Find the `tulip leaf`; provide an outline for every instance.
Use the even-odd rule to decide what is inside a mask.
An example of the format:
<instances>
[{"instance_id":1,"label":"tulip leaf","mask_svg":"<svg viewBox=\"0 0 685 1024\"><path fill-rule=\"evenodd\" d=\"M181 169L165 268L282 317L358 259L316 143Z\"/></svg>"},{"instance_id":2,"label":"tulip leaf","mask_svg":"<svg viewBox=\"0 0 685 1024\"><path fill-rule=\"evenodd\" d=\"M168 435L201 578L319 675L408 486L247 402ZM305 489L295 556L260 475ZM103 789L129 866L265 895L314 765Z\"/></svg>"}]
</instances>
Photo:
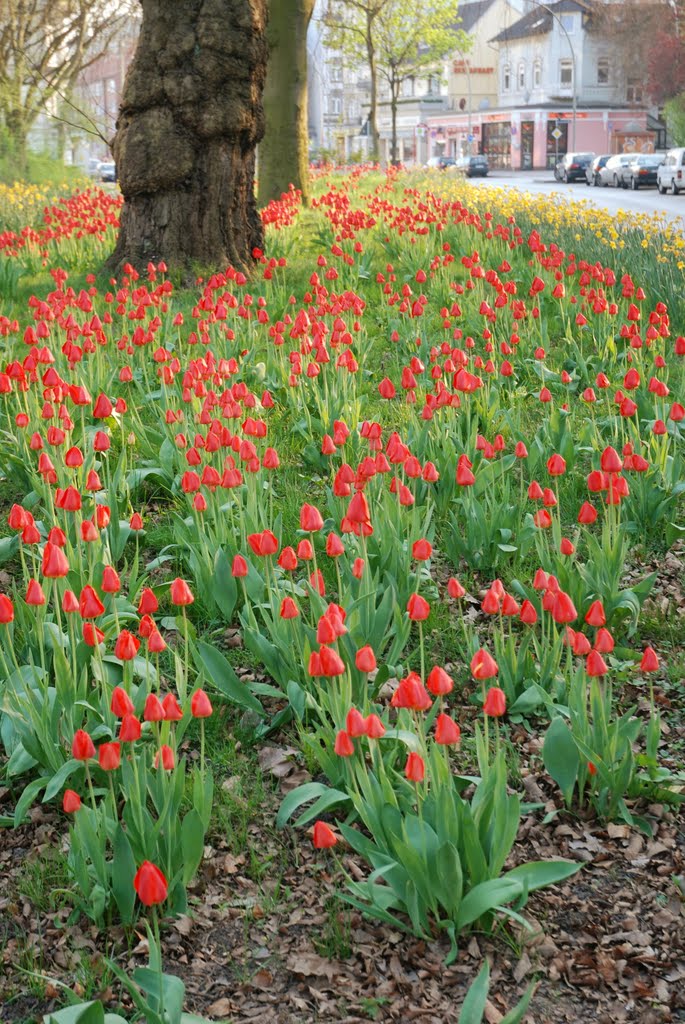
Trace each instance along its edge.
<instances>
[{"instance_id":1,"label":"tulip leaf","mask_svg":"<svg viewBox=\"0 0 685 1024\"><path fill-rule=\"evenodd\" d=\"M104 1008L100 1000L96 1000L67 1007L52 1013L44 1015L43 1019L46 1024L104 1024L105 1020Z\"/></svg>"},{"instance_id":2,"label":"tulip leaf","mask_svg":"<svg viewBox=\"0 0 685 1024\"><path fill-rule=\"evenodd\" d=\"M224 550L219 548L216 555L214 565L214 571L211 578L211 595L227 623L231 621L237 598L237 585L231 571L231 566Z\"/></svg>"},{"instance_id":3,"label":"tulip leaf","mask_svg":"<svg viewBox=\"0 0 685 1024\"><path fill-rule=\"evenodd\" d=\"M247 710L251 710L263 717L264 711L263 706L246 685L239 680L230 664L221 652L203 641L198 641L195 647L195 658L198 668L204 671L206 678L214 685L216 689L234 703Z\"/></svg>"},{"instance_id":4,"label":"tulip leaf","mask_svg":"<svg viewBox=\"0 0 685 1024\"><path fill-rule=\"evenodd\" d=\"M202 859L204 848L204 828L202 819L197 810L193 808L184 817L181 828L181 842L183 857L183 879L185 886L189 883L195 874Z\"/></svg>"},{"instance_id":5,"label":"tulip leaf","mask_svg":"<svg viewBox=\"0 0 685 1024\"><path fill-rule=\"evenodd\" d=\"M514 880L523 884L527 891L533 891L565 880L580 870L583 865L578 862L560 860L546 861L534 861L525 863L509 871L503 876L503 880Z\"/></svg>"},{"instance_id":6,"label":"tulip leaf","mask_svg":"<svg viewBox=\"0 0 685 1024\"><path fill-rule=\"evenodd\" d=\"M546 770L559 786L567 806L571 802L580 764L578 749L570 729L562 717L558 716L552 720L546 732L543 748L543 759Z\"/></svg>"},{"instance_id":7,"label":"tulip leaf","mask_svg":"<svg viewBox=\"0 0 685 1024\"><path fill-rule=\"evenodd\" d=\"M312 800L316 802L298 818L296 824L304 824L334 805L349 800L348 794L340 790L330 788L323 783L311 782L298 787L287 794L280 806L276 821L277 827L282 828L294 813L304 804Z\"/></svg>"},{"instance_id":8,"label":"tulip leaf","mask_svg":"<svg viewBox=\"0 0 685 1024\"><path fill-rule=\"evenodd\" d=\"M47 781L45 778L40 778L31 781L24 789L20 798L16 805L14 813L14 827L16 828L23 823L25 813L31 805L38 794L44 787Z\"/></svg>"},{"instance_id":9,"label":"tulip leaf","mask_svg":"<svg viewBox=\"0 0 685 1024\"><path fill-rule=\"evenodd\" d=\"M521 894L523 887L522 883L518 880L506 877L492 879L481 883L473 888L463 899L457 918L457 929L461 930L467 927L501 904L505 904L515 899Z\"/></svg>"},{"instance_id":10,"label":"tulip leaf","mask_svg":"<svg viewBox=\"0 0 685 1024\"><path fill-rule=\"evenodd\" d=\"M476 978L470 986L463 1004L458 1020L458 1024L482 1024L489 989L490 975L489 965L487 959Z\"/></svg>"},{"instance_id":11,"label":"tulip leaf","mask_svg":"<svg viewBox=\"0 0 685 1024\"><path fill-rule=\"evenodd\" d=\"M135 891L133 883L136 872L136 864L127 834L119 823L116 830L113 843L112 886L114 896L122 921L125 925L132 923L135 901Z\"/></svg>"},{"instance_id":12,"label":"tulip leaf","mask_svg":"<svg viewBox=\"0 0 685 1024\"><path fill-rule=\"evenodd\" d=\"M64 763L47 784L43 798L43 803L47 802L53 798L63 787L68 778L77 770L81 767L81 762L74 759L70 759Z\"/></svg>"}]
</instances>

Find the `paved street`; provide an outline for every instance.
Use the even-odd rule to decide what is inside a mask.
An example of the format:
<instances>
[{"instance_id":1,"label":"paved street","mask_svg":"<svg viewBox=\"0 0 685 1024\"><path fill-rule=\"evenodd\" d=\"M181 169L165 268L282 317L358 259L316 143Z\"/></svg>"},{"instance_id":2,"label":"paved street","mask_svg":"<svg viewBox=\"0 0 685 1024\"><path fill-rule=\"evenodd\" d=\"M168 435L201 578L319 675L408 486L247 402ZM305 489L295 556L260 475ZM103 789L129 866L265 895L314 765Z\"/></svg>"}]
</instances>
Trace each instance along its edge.
<instances>
[{"instance_id":1,"label":"paved street","mask_svg":"<svg viewBox=\"0 0 685 1024\"><path fill-rule=\"evenodd\" d=\"M492 171L487 179L473 178L472 183L518 189L531 194L555 194L573 200L583 199L614 213L620 210L628 210L645 214L662 213L665 219L674 222L675 226L685 231L685 192L678 196L659 195L655 187L647 188L634 192L622 189L589 187L581 182L566 185L555 181L551 171L538 170L529 172L504 172Z\"/></svg>"}]
</instances>

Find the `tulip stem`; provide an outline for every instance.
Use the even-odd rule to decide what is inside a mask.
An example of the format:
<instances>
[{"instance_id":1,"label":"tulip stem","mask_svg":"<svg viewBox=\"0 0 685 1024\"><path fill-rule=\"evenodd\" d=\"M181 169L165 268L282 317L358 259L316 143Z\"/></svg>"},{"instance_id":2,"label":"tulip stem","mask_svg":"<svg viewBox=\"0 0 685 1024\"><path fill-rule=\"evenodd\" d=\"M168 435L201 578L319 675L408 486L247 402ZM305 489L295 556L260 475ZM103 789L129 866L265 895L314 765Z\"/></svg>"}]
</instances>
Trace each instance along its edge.
<instances>
[{"instance_id":1,"label":"tulip stem","mask_svg":"<svg viewBox=\"0 0 685 1024\"><path fill-rule=\"evenodd\" d=\"M161 945L159 923L156 904L152 909L153 921L153 929L157 951L157 966L159 977L159 1017L164 1022L164 978L162 960L162 949Z\"/></svg>"},{"instance_id":2,"label":"tulip stem","mask_svg":"<svg viewBox=\"0 0 685 1024\"><path fill-rule=\"evenodd\" d=\"M96 806L94 790L90 773L89 767L87 762L84 762L85 771L86 779L88 787L92 805L93 811L96 812Z\"/></svg>"}]
</instances>

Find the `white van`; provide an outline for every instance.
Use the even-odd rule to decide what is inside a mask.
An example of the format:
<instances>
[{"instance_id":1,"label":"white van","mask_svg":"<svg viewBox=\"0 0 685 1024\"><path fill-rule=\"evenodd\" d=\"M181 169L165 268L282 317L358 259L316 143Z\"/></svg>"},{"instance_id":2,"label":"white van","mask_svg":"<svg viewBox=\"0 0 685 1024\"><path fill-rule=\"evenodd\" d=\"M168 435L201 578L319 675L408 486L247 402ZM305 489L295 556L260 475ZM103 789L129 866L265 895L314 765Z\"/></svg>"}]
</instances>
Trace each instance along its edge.
<instances>
[{"instance_id":1,"label":"white van","mask_svg":"<svg viewBox=\"0 0 685 1024\"><path fill-rule=\"evenodd\" d=\"M675 148L668 151L663 162L657 169L657 188L659 193L663 194L669 190L675 195L685 188L685 148Z\"/></svg>"}]
</instances>

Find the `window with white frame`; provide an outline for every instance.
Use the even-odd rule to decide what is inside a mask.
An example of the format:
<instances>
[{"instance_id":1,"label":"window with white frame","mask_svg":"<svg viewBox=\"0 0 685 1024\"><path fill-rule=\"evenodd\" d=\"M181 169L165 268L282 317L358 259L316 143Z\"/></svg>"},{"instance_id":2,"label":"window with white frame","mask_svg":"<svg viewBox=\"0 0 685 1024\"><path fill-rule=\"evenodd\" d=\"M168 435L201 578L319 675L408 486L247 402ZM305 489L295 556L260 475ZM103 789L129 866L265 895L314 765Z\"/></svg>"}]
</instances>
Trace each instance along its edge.
<instances>
[{"instance_id":1,"label":"window with white frame","mask_svg":"<svg viewBox=\"0 0 685 1024\"><path fill-rule=\"evenodd\" d=\"M336 96L330 96L329 99L329 113L333 115L340 115L342 106L341 98Z\"/></svg>"},{"instance_id":2,"label":"window with white frame","mask_svg":"<svg viewBox=\"0 0 685 1024\"><path fill-rule=\"evenodd\" d=\"M542 63L540 59L536 59L533 66L533 88L540 88L542 80Z\"/></svg>"},{"instance_id":3,"label":"window with white frame","mask_svg":"<svg viewBox=\"0 0 685 1024\"><path fill-rule=\"evenodd\" d=\"M609 84L609 58L599 58L597 62L597 85L605 85Z\"/></svg>"},{"instance_id":4,"label":"window with white frame","mask_svg":"<svg viewBox=\"0 0 685 1024\"><path fill-rule=\"evenodd\" d=\"M559 63L559 84L562 89L569 89L573 87L573 61L569 59L562 59Z\"/></svg>"},{"instance_id":5,"label":"window with white frame","mask_svg":"<svg viewBox=\"0 0 685 1024\"><path fill-rule=\"evenodd\" d=\"M330 80L334 82L338 82L342 81L343 74L342 73L342 66L333 63L330 67Z\"/></svg>"},{"instance_id":6,"label":"window with white frame","mask_svg":"<svg viewBox=\"0 0 685 1024\"><path fill-rule=\"evenodd\" d=\"M502 77L502 91L507 94L511 88L511 68L509 64L505 64L503 68Z\"/></svg>"},{"instance_id":7,"label":"window with white frame","mask_svg":"<svg viewBox=\"0 0 685 1024\"><path fill-rule=\"evenodd\" d=\"M560 20L562 28L569 34L574 34L576 23L576 17L573 13L560 14Z\"/></svg>"},{"instance_id":8,"label":"window with white frame","mask_svg":"<svg viewBox=\"0 0 685 1024\"><path fill-rule=\"evenodd\" d=\"M518 65L517 74L517 84L519 90L524 90L526 83L526 68L525 61L520 61Z\"/></svg>"},{"instance_id":9,"label":"window with white frame","mask_svg":"<svg viewBox=\"0 0 685 1024\"><path fill-rule=\"evenodd\" d=\"M642 79L637 76L628 76L627 80L626 99L628 102L639 103L643 101L643 92Z\"/></svg>"}]
</instances>

